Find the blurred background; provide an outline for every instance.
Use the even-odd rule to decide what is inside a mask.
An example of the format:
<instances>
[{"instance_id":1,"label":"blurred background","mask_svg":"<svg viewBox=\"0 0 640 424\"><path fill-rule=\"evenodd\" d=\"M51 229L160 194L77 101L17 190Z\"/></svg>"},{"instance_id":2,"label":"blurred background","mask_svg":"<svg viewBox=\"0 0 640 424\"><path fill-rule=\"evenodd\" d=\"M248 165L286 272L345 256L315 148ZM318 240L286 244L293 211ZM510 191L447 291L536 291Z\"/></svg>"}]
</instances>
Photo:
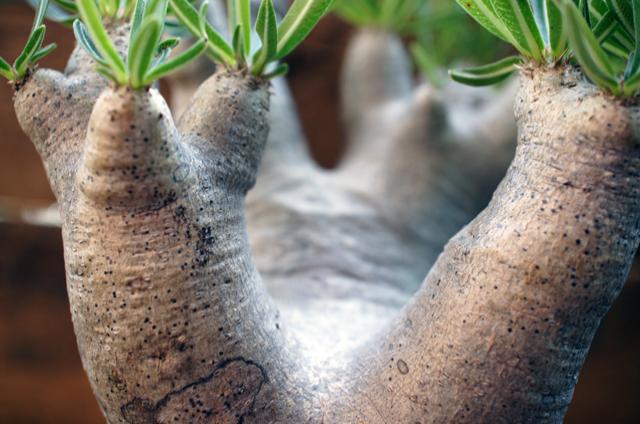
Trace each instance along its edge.
<instances>
[{"instance_id":1,"label":"blurred background","mask_svg":"<svg viewBox=\"0 0 640 424\"><path fill-rule=\"evenodd\" d=\"M12 107L12 87L0 82L0 424L55 423L104 423L81 366L75 343L66 294L64 268L60 230L54 226L29 224L34 220L46 221L47 209L54 200L37 154L18 126ZM637 263L621 296L603 323L585 365L566 422L571 424L640 423L640 267ZM303 45L287 60L291 67L289 78L313 155L322 166L331 167L337 163L343 148L343 133L339 111L339 75L343 53L355 29L336 16L329 16ZM406 31L408 43L418 42L419 71L436 84L441 84L444 77L438 70L457 62L482 62L504 54L507 48L499 44L458 11L453 0L445 1L435 1L419 30ZM11 59L19 54L31 25L33 11L24 2L0 0L0 54ZM45 59L41 66L62 69L73 46L71 30L54 23L48 23L47 39L58 43L58 51Z\"/></svg>"}]
</instances>

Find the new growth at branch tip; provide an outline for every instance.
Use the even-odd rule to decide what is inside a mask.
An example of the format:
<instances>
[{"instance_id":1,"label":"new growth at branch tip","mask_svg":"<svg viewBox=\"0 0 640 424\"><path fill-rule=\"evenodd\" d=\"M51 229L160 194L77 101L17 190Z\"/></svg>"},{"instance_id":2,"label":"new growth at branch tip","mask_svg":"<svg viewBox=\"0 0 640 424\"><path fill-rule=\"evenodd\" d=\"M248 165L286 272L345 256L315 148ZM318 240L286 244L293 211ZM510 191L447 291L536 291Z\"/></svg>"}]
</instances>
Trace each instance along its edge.
<instances>
[{"instance_id":1,"label":"new growth at branch tip","mask_svg":"<svg viewBox=\"0 0 640 424\"><path fill-rule=\"evenodd\" d=\"M554 67L558 64L577 64L593 84L616 95L628 97L636 95L640 89L640 0L532 0L527 2L515 0L456 0L479 24L496 36L511 44L520 54L492 64L468 69L450 71L451 78L459 82L472 85L490 85L505 79L525 63Z\"/></svg>"},{"instance_id":2,"label":"new growth at branch tip","mask_svg":"<svg viewBox=\"0 0 640 424\"><path fill-rule=\"evenodd\" d=\"M77 14L73 27L76 39L97 63L97 72L119 85L126 85L136 89L146 88L155 81L177 70L204 53L214 62L230 69L246 71L254 76L268 79L287 73L287 65L278 62L296 48L307 36L332 6L333 0L295 0L282 21L278 24L273 0L263 0L254 23L251 15L250 0L228 0L227 5L230 34L220 34L207 20L208 0L203 1L198 8L189 0L129 0L121 4L116 0L78 0L67 5L66 11ZM125 59L120 55L106 31L103 20L129 18L131 22L129 48ZM188 31L196 40L187 50L174 57L170 57L171 50L180 42L179 38L163 36L168 26L176 30L176 25L168 16L175 17L179 26ZM57 15L59 21L67 22L73 15ZM257 39L260 43L252 43L252 39Z\"/></svg>"},{"instance_id":3,"label":"new growth at branch tip","mask_svg":"<svg viewBox=\"0 0 640 424\"><path fill-rule=\"evenodd\" d=\"M30 70L43 58L53 51L57 46L53 43L42 47L46 32L46 27L43 22L48 6L48 0L40 0L37 6L33 24L27 41L22 51L12 64L0 56L0 74L15 85L19 85L29 73Z\"/></svg>"}]
</instances>

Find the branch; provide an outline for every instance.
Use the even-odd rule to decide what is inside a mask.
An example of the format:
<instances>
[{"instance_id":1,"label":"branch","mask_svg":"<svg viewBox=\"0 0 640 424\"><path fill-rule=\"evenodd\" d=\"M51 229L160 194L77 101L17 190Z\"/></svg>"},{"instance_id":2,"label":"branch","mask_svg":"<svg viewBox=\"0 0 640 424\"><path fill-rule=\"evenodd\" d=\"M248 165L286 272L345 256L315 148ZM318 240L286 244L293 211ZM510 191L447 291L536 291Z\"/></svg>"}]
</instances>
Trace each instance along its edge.
<instances>
[{"instance_id":1,"label":"branch","mask_svg":"<svg viewBox=\"0 0 640 424\"><path fill-rule=\"evenodd\" d=\"M244 195L251 175L255 175L260 152L266 138L268 94L266 87L250 77L225 72L214 76L203 85L183 118L184 134L178 135L163 99L154 90L106 89L94 107L78 179L79 195L62 208L67 276L73 321L84 365L108 422L182 422L189 419L244 420L250 417L258 422L304 422L311 383L299 370L297 351L286 342L278 318L252 261L243 219Z\"/></svg>"},{"instance_id":2,"label":"branch","mask_svg":"<svg viewBox=\"0 0 640 424\"><path fill-rule=\"evenodd\" d=\"M351 42L346 53L341 82L342 94L342 107L347 128L350 135L359 132L364 124L363 111L370 110L394 100L399 100L410 96L413 87L410 62L402 43L399 39L387 32L375 30L361 30Z\"/></svg>"},{"instance_id":3,"label":"branch","mask_svg":"<svg viewBox=\"0 0 640 424\"><path fill-rule=\"evenodd\" d=\"M262 80L249 76L243 76L233 71L220 70L200 86L179 121L179 129L186 137L185 142L197 149L203 157L212 161L212 171L218 179L224 179L229 188L245 193L254 185L259 164L261 159L269 129L267 117L269 105L269 95L266 83Z\"/></svg>"},{"instance_id":4,"label":"branch","mask_svg":"<svg viewBox=\"0 0 640 424\"><path fill-rule=\"evenodd\" d=\"M536 69L522 78L516 111L520 134L517 155L488 208L450 242L414 299L373 351L358 356L351 373L360 376L348 387L361 393L352 402L365 405L364 410L341 418L341 422L367 421L381 412L383 421L414 422L428 417L431 422L477 423L484 422L561 423L569 403L582 365L598 324L623 286L640 239L640 182L637 177L640 166L637 107L626 107L589 84L581 76L563 75L558 71Z\"/></svg>"}]
</instances>

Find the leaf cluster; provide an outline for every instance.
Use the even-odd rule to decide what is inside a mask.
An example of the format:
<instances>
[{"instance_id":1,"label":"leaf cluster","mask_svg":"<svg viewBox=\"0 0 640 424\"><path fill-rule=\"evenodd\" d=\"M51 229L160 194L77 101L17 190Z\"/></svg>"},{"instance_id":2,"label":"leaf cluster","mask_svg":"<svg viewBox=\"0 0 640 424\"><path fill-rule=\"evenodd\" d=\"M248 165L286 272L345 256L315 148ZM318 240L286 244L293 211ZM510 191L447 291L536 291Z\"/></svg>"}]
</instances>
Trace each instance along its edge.
<instances>
[{"instance_id":1,"label":"leaf cluster","mask_svg":"<svg viewBox=\"0 0 640 424\"><path fill-rule=\"evenodd\" d=\"M166 15L168 10L168 0L137 0L131 15L131 26L128 52L125 60L118 52L102 22L103 13L94 0L78 0L77 3L80 19L76 19L73 24L74 33L78 42L97 63L97 71L107 78L120 85L128 85L135 89L140 89L148 86L156 80L177 70L203 53L207 45L207 39L202 37L182 53L169 59L172 50L181 41L177 38L162 39L165 28ZM204 25L205 20L202 14L196 18L200 28Z\"/></svg>"},{"instance_id":2,"label":"leaf cluster","mask_svg":"<svg viewBox=\"0 0 640 424\"><path fill-rule=\"evenodd\" d=\"M46 32L46 28L43 22L48 6L48 0L40 0L38 4L32 28L25 46L12 65L0 56L0 75L15 83L24 79L30 68L34 66L38 61L50 53L57 47L54 43L43 47L43 43Z\"/></svg>"},{"instance_id":3,"label":"leaf cluster","mask_svg":"<svg viewBox=\"0 0 640 424\"><path fill-rule=\"evenodd\" d=\"M286 65L271 66L293 51L308 35L330 8L335 0L295 0L282 20L278 24L273 0L263 0L254 23L250 11L250 0L227 0L227 6L230 36L226 38L205 21L203 26L198 25L198 12L188 0L170 0L172 11L180 23L195 36L208 38L206 54L213 60L230 68L249 70L254 75L269 78L285 73L287 69ZM260 46L252 46L253 32L260 41Z\"/></svg>"},{"instance_id":4,"label":"leaf cluster","mask_svg":"<svg viewBox=\"0 0 640 424\"><path fill-rule=\"evenodd\" d=\"M640 90L640 0L456 0L466 11L488 31L513 45L524 59L538 63L552 66L561 61L575 60L593 83L617 95L632 96ZM451 76L457 81L474 85L485 85L494 83L509 76L519 65L518 58L510 58L494 64L460 71L451 71Z\"/></svg>"}]
</instances>

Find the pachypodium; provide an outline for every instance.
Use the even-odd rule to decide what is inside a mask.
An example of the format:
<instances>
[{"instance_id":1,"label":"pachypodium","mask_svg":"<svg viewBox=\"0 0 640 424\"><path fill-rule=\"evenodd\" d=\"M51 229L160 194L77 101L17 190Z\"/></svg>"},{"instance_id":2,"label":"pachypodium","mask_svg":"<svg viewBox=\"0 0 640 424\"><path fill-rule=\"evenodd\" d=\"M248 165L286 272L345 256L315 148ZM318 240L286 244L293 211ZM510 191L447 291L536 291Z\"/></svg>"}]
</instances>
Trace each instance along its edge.
<instances>
[{"instance_id":1,"label":"pachypodium","mask_svg":"<svg viewBox=\"0 0 640 424\"><path fill-rule=\"evenodd\" d=\"M41 155L61 208L69 298L81 358L101 407L109 423L229 422L282 423L392 423L561 423L598 323L621 289L640 240L640 152L637 108L640 6L637 0L550 1L460 0L459 4L489 31L514 46L520 55L489 66L452 72L454 79L476 85L499 82L518 69L521 74L515 109L519 132L516 156L486 209L451 239L439 256L443 244L483 206L485 195L508 157L515 126L504 115L513 104L509 92L478 107L468 94L414 82L411 65L398 35L425 4L420 1L337 1L341 15L361 26L347 52L343 77L343 106L349 145L341 166L331 173L314 166L303 146L304 139L282 76L287 67L280 63L307 35L333 4L333 0L295 0L280 20L273 1L226 1L226 24L210 24L207 2L197 6L186 0L56 0L50 17L72 24L79 43L64 74L33 67L42 54L44 2L40 3L31 37L21 60L10 66L3 61L3 74L14 81L16 115ZM203 55L216 62L216 72L198 87L177 122L153 83ZM167 33L191 33L193 44L171 55L178 41Z\"/></svg>"}]
</instances>

